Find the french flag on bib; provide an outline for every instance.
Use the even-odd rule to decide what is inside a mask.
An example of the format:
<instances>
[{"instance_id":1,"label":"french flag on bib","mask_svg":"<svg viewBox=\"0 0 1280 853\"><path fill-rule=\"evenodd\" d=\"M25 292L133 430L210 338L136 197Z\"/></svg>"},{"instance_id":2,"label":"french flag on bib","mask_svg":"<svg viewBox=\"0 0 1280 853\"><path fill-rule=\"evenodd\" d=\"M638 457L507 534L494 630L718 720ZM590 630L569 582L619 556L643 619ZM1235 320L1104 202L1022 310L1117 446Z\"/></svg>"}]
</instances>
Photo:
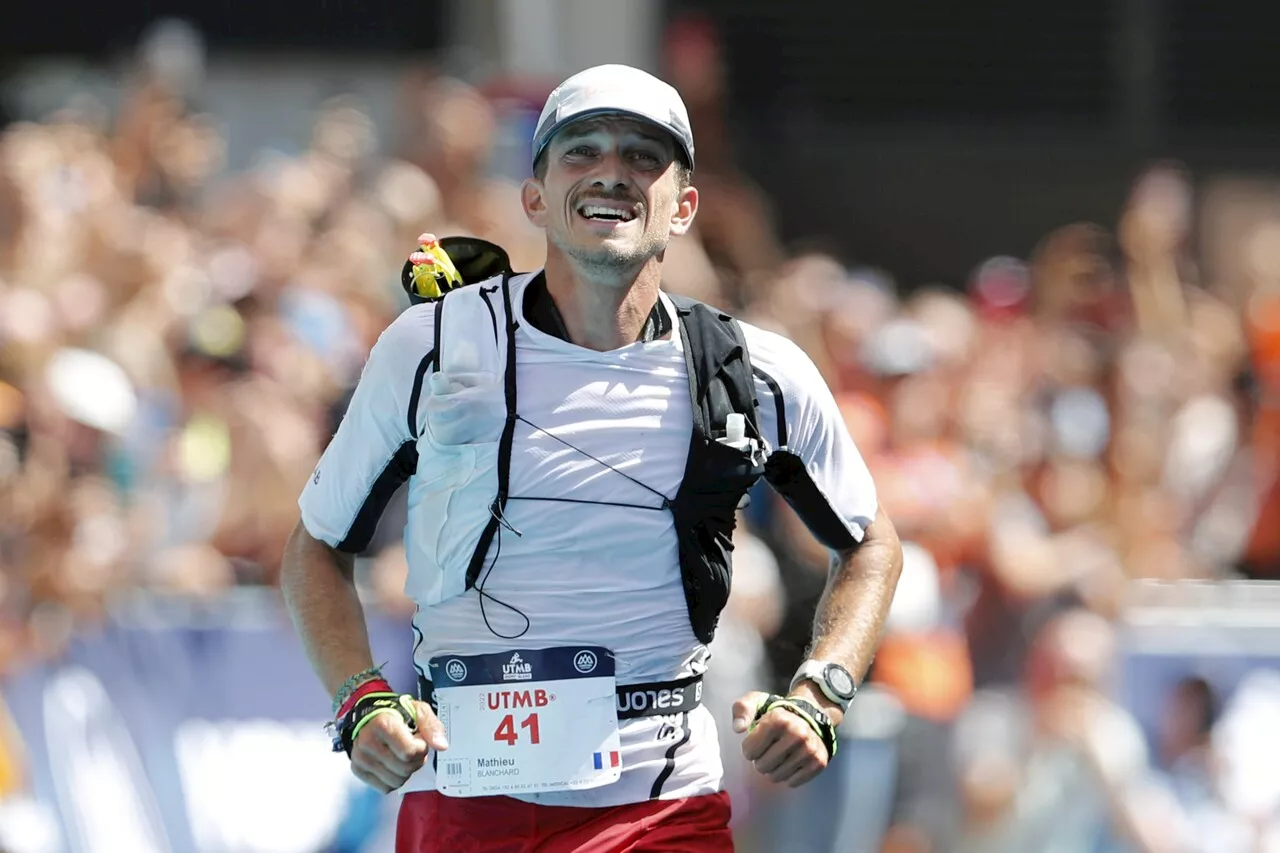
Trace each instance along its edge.
<instances>
[{"instance_id":1,"label":"french flag on bib","mask_svg":"<svg viewBox=\"0 0 1280 853\"><path fill-rule=\"evenodd\" d=\"M594 769L599 770L609 767L618 767L620 763L620 754L616 751L612 751L605 753L597 752L593 753Z\"/></svg>"}]
</instances>

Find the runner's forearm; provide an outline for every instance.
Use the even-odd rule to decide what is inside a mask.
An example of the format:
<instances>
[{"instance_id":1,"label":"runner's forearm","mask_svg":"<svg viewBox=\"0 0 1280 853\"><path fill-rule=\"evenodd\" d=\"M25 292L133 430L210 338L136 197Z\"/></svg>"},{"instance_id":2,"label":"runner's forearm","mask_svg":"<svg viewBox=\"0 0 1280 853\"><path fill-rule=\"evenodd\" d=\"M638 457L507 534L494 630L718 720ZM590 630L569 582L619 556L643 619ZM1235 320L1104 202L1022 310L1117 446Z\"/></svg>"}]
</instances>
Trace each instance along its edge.
<instances>
[{"instance_id":1,"label":"runner's forearm","mask_svg":"<svg viewBox=\"0 0 1280 853\"><path fill-rule=\"evenodd\" d=\"M883 629L902 567L902 550L896 531L882 510L867 530L863 542L849 551L840 553L835 559L825 590L816 610L812 647L808 657L841 663L860 683L868 670Z\"/></svg>"},{"instance_id":2,"label":"runner's forearm","mask_svg":"<svg viewBox=\"0 0 1280 853\"><path fill-rule=\"evenodd\" d=\"M299 522L286 547L281 574L281 587L286 606L312 666L330 695L335 694L349 677L373 665L365 617L353 580L354 556L336 551L311 536Z\"/></svg>"}]
</instances>

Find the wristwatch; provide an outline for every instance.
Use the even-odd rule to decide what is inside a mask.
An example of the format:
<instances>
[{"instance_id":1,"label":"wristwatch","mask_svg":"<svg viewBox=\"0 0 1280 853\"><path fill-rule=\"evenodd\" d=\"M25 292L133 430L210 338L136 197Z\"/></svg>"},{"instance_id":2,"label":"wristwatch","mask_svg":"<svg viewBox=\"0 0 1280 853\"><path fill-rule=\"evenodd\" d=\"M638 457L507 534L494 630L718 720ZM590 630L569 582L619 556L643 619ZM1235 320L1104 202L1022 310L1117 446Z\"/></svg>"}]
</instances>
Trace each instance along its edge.
<instances>
[{"instance_id":1,"label":"wristwatch","mask_svg":"<svg viewBox=\"0 0 1280 853\"><path fill-rule=\"evenodd\" d=\"M828 699L839 706L844 713L857 692L857 686L851 674L844 667L837 663L810 659L805 661L798 670L792 680L789 689L793 690L799 682L806 679L814 682Z\"/></svg>"}]
</instances>

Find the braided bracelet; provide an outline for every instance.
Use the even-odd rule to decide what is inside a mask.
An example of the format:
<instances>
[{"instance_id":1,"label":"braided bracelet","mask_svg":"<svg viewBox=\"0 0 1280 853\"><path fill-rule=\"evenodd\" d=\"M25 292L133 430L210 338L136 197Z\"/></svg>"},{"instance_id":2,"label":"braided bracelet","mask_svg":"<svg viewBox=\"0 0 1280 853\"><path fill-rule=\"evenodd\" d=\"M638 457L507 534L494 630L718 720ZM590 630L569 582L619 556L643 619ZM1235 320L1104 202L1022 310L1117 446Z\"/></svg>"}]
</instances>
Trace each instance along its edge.
<instances>
[{"instance_id":1,"label":"braided bracelet","mask_svg":"<svg viewBox=\"0 0 1280 853\"><path fill-rule=\"evenodd\" d=\"M380 667L384 665L373 666L359 672L347 679L339 689L333 700L332 711L335 715L357 689L362 685L370 681L384 679Z\"/></svg>"}]
</instances>

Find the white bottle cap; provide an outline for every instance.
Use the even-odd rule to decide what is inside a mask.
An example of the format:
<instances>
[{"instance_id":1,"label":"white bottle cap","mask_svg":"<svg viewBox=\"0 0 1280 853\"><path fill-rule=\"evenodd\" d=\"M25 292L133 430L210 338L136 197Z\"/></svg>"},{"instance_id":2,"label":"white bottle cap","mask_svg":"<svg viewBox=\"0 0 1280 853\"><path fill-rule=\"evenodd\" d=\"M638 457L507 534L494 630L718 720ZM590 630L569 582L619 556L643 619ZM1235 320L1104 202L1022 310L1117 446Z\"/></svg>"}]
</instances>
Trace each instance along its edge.
<instances>
[{"instance_id":1,"label":"white bottle cap","mask_svg":"<svg viewBox=\"0 0 1280 853\"><path fill-rule=\"evenodd\" d=\"M745 439L745 416L741 413L734 412L727 415L726 424L726 440L729 442L736 442Z\"/></svg>"}]
</instances>

